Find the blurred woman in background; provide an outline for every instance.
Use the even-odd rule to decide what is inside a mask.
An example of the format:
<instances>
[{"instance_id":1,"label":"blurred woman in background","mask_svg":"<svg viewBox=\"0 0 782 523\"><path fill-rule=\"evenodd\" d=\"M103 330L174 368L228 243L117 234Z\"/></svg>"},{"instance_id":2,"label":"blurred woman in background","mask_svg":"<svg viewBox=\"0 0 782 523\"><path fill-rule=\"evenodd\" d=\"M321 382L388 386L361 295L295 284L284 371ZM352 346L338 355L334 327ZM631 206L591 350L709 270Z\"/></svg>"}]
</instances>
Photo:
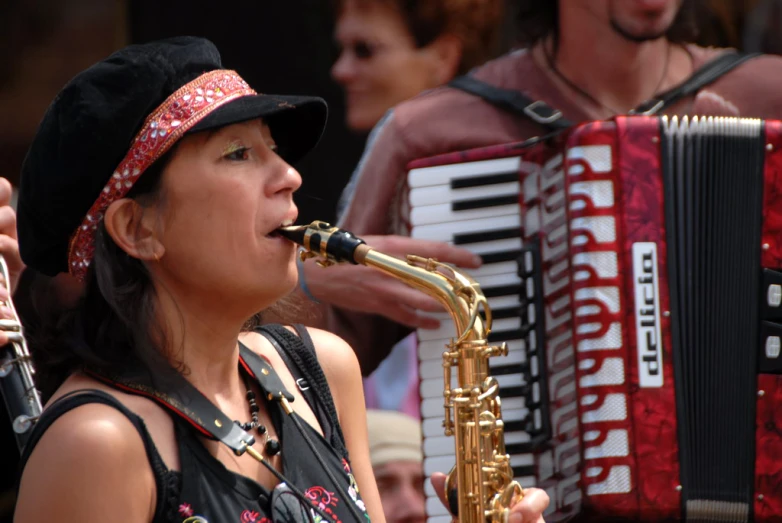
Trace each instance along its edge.
<instances>
[{"instance_id":1,"label":"blurred woman in background","mask_svg":"<svg viewBox=\"0 0 782 523\"><path fill-rule=\"evenodd\" d=\"M496 56L501 52L503 8L504 0L430 0L425 2L406 0L337 0L336 39L341 49L338 59L332 69L333 78L345 89L347 105L347 123L352 130L363 132L371 130L388 110L397 104L422 92L445 83Z\"/></svg>"},{"instance_id":2,"label":"blurred woman in background","mask_svg":"<svg viewBox=\"0 0 782 523\"><path fill-rule=\"evenodd\" d=\"M357 132L368 132L376 126L387 112L400 102L441 85L505 51L503 28L504 0L336 0L337 16L335 36L341 50L331 75L345 89L347 126ZM367 405L371 408L399 410L415 417L420 416L415 336L411 335L399 342L389 356L365 382ZM436 256L439 260L462 266L474 257L467 251L447 245L425 245L417 240L398 237L393 245L378 244L386 238L372 238L378 245L400 255L411 253ZM325 279L340 281L333 270L327 276L316 269L301 275L302 288L310 297L349 309L351 296L356 296L350 286L325 288L320 284L330 285ZM380 274L365 274L381 285L404 286ZM353 179L344 191L337 210L338 217L353 191ZM432 310L440 310L438 305L433 304ZM359 278L357 273L346 278Z\"/></svg>"}]
</instances>

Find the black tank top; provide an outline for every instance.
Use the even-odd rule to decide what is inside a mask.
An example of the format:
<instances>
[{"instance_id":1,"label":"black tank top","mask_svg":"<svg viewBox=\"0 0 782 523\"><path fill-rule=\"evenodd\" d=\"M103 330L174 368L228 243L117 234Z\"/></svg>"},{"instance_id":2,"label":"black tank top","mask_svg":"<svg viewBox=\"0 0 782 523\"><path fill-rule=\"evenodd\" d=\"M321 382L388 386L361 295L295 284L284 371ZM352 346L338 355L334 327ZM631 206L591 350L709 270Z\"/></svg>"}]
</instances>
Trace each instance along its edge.
<instances>
[{"instance_id":1,"label":"black tank top","mask_svg":"<svg viewBox=\"0 0 782 523\"><path fill-rule=\"evenodd\" d=\"M178 444L181 470L173 471L166 467L142 419L109 394L96 390L74 392L59 399L47 408L37 423L22 457L22 467L47 428L64 413L86 403L102 403L118 409L131 421L141 435L156 480L157 500L153 523L299 523L294 520L272 514L284 501L300 505L291 493L271 492L253 480L230 471L206 450L190 425L177 416L172 415ZM305 377L291 360L291 338L284 335L274 337L274 344L286 363L323 428L325 438L299 416L299 427L283 412L278 402L268 402L267 407L281 443L282 475L335 523L366 523L369 519L352 473L344 447L337 449L332 443L334 434L342 435L337 423L322 405L331 403L330 391L319 380ZM308 511L313 523L320 523L322 519L315 511ZM314 355L310 340L305 336L303 347ZM319 463L314 452L321 456L330 474ZM299 428L303 428L315 448L310 446ZM285 484L280 484L275 490L285 490ZM353 504L355 511L346 505ZM362 519L357 521L355 513Z\"/></svg>"}]
</instances>

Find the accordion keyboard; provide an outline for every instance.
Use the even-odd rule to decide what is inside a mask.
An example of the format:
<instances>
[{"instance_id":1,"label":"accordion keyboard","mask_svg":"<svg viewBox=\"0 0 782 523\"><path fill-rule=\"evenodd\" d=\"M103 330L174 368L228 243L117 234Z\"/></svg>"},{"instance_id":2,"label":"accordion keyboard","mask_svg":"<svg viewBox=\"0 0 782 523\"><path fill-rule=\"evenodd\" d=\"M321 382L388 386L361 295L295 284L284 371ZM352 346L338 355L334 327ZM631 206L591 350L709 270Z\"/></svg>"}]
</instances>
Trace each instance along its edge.
<instances>
[{"instance_id":1,"label":"accordion keyboard","mask_svg":"<svg viewBox=\"0 0 782 523\"><path fill-rule=\"evenodd\" d=\"M522 370L527 361L519 312L522 281L518 274L518 261L522 247L519 196L519 157L514 157L411 170L408 177L410 211L409 216L410 237L445 242L464 248L482 256L483 265L469 274L479 282L488 300L494 318L490 342L507 342L509 350L508 357L491 359L491 373L500 382L506 443L516 479L525 487L534 486L534 459L528 448L530 434L526 431L528 410L525 404L525 379ZM455 326L446 313L434 315L442 321L439 330L418 330L418 348L425 475L438 471L447 472L455 463L453 438L444 436L442 424L443 416L443 384L442 355L446 345L455 333ZM451 521L427 481L427 511L432 523Z\"/></svg>"}]
</instances>

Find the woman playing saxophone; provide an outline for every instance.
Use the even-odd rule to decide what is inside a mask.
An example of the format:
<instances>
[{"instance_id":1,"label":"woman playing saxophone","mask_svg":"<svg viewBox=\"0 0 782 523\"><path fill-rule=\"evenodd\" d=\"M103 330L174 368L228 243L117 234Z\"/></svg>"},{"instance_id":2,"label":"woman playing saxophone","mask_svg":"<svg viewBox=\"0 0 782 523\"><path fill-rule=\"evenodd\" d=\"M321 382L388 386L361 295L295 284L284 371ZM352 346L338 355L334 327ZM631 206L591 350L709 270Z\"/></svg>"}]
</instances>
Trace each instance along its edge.
<instances>
[{"instance_id":1,"label":"woman playing saxophone","mask_svg":"<svg viewBox=\"0 0 782 523\"><path fill-rule=\"evenodd\" d=\"M199 522L287 523L384 521L368 456L365 413L358 361L348 344L328 332L295 326L264 326L246 333L246 320L290 293L297 283L296 246L276 231L297 219L293 196L302 179L292 165L316 145L326 121L326 105L318 98L259 95L234 71L225 68L212 42L182 37L125 48L76 76L59 94L44 117L23 168L18 210L20 255L27 265L50 276L66 271L84 282L84 292L73 310L54 327L58 342L42 348L50 357L38 372L59 378L27 445L15 517L18 523L56 518L60 521ZM512 517L536 522L545 506L545 495L531 493L512 507Z\"/></svg>"}]
</instances>

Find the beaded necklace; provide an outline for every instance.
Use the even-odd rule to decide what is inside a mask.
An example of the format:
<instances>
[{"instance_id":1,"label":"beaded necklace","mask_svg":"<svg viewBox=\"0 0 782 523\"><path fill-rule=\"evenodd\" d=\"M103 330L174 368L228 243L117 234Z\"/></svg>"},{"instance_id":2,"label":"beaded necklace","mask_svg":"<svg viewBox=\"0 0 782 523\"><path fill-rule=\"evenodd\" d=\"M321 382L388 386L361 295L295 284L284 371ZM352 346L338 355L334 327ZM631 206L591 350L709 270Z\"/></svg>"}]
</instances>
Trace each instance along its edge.
<instances>
[{"instance_id":1,"label":"beaded necklace","mask_svg":"<svg viewBox=\"0 0 782 523\"><path fill-rule=\"evenodd\" d=\"M243 380L247 390L246 395L249 405L251 420L245 423L235 420L233 422L247 432L254 430L263 438L263 445L264 453L271 457L277 454L281 451L281 445L277 439L270 438L268 431L265 425L261 424L259 420L259 414L260 409L256 401L256 397L255 393L252 389L246 375L242 372Z\"/></svg>"}]
</instances>

